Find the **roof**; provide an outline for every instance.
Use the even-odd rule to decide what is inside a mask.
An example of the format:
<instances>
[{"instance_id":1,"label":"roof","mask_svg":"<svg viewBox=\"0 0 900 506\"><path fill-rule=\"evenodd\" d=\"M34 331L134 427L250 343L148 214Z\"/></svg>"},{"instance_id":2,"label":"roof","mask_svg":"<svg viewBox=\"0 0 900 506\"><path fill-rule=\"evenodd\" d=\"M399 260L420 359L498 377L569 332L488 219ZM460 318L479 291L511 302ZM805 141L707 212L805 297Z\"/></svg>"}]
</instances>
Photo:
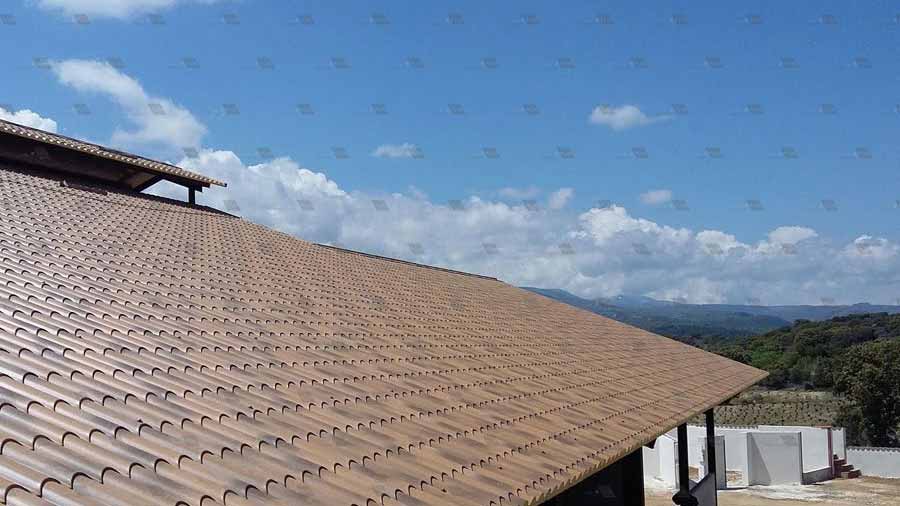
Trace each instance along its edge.
<instances>
[{"instance_id":1,"label":"roof","mask_svg":"<svg viewBox=\"0 0 900 506\"><path fill-rule=\"evenodd\" d=\"M226 186L226 183L192 172L171 164L157 161L105 147L3 120L0 120L0 156L68 172L106 179L105 175L115 175L114 181L132 189L141 190L162 179L190 187L203 188L211 185ZM84 171L91 164L82 159L73 159L65 155L81 154L108 162L101 170ZM40 145L43 149L36 152L32 145ZM47 148L56 150L55 154L48 152ZM21 140L29 141L22 144Z\"/></svg>"},{"instance_id":2,"label":"roof","mask_svg":"<svg viewBox=\"0 0 900 506\"><path fill-rule=\"evenodd\" d=\"M318 246L213 210L126 191L93 192L89 186L62 186L58 178L7 165L0 167L0 498L13 505L297 505L312 506L536 504L562 491L683 422L742 391L766 375L759 370L490 279Z\"/></svg>"}]
</instances>

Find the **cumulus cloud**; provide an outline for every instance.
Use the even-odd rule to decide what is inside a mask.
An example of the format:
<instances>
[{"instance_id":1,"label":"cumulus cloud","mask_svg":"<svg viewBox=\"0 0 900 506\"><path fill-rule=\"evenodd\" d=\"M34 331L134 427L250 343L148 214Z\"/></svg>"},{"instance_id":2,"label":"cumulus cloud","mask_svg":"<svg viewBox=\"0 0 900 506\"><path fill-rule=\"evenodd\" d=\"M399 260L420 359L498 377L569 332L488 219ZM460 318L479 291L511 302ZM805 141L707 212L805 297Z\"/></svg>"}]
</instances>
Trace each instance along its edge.
<instances>
[{"instance_id":1,"label":"cumulus cloud","mask_svg":"<svg viewBox=\"0 0 900 506\"><path fill-rule=\"evenodd\" d=\"M743 303L752 299L764 303L819 303L824 297L841 302L875 301L894 302L896 291L896 272L900 272L900 246L884 238L863 236L847 245L832 245L809 228L788 226L774 229L762 240L747 243L724 231L673 227L636 216L620 205L591 209L577 214L552 206L537 211L526 206L472 196L455 205L439 204L416 192L382 194L346 190L320 170L309 169L286 157L257 165L246 165L232 152L203 150L199 157L180 161L181 166L230 182L229 187L211 189L199 196L200 202L225 210L232 201L232 211L245 218L309 240L461 270L492 275L512 284L562 288L586 297L609 296L625 293L698 303ZM181 189L175 196L183 198Z\"/></svg>"},{"instance_id":2,"label":"cumulus cloud","mask_svg":"<svg viewBox=\"0 0 900 506\"><path fill-rule=\"evenodd\" d=\"M619 107L603 106L594 107L589 117L589 123L608 126L614 130L619 131L639 126L644 126L664 120L667 116L658 116L652 117L647 115L634 105L624 105Z\"/></svg>"},{"instance_id":3,"label":"cumulus cloud","mask_svg":"<svg viewBox=\"0 0 900 506\"><path fill-rule=\"evenodd\" d=\"M498 194L503 198L510 199L532 199L538 196L541 192L541 190L535 186L529 186L527 187L505 187L498 190Z\"/></svg>"},{"instance_id":4,"label":"cumulus cloud","mask_svg":"<svg viewBox=\"0 0 900 506\"><path fill-rule=\"evenodd\" d=\"M847 257L852 258L858 261L867 260L875 262L896 257L900 254L900 246L884 238L862 235L846 246L843 252ZM896 277L896 274L891 275Z\"/></svg>"},{"instance_id":5,"label":"cumulus cloud","mask_svg":"<svg viewBox=\"0 0 900 506\"><path fill-rule=\"evenodd\" d=\"M150 95L137 80L121 72L106 62L73 59L53 63L52 69L59 82L81 92L101 94L118 104L134 127L129 130L118 129L113 132L111 144L131 148L138 147L174 148L199 147L202 138L206 132L206 127L193 116L191 112L168 99Z\"/></svg>"},{"instance_id":6,"label":"cumulus cloud","mask_svg":"<svg viewBox=\"0 0 900 506\"><path fill-rule=\"evenodd\" d=\"M55 133L58 128L57 122L49 118L45 118L34 112L28 109L19 110L13 112L0 107L0 119L16 123L22 125Z\"/></svg>"},{"instance_id":7,"label":"cumulus cloud","mask_svg":"<svg viewBox=\"0 0 900 506\"><path fill-rule=\"evenodd\" d=\"M641 294L667 299L710 303L758 300L762 303L819 303L824 297L841 302L894 302L900 267L900 246L886 238L864 235L847 244L832 244L810 228L794 225L778 227L756 242L743 241L728 231L674 227L637 216L618 204L574 213L565 208L575 193L569 188L561 188L549 195L545 209L520 200L541 194L537 188L504 188L495 199L471 196L451 204L436 203L415 187L403 193L362 192L344 188L320 169L306 167L289 158L279 158L259 164L248 164L232 151L200 148L198 156L175 161L182 167L229 182L228 188L211 188L197 196L200 203L237 214L243 218L308 240L434 265L495 276L512 284L561 288L586 297ZM170 100L150 96L137 81L97 62L68 61L54 67L61 82L80 90L103 93L115 100L138 130L118 133L128 139L150 140L170 145L183 145L182 135L189 134L198 145L205 128L183 109L164 125L143 117L139 112L150 100L175 108ZM152 192L184 200L184 189L161 183Z\"/></svg>"},{"instance_id":8,"label":"cumulus cloud","mask_svg":"<svg viewBox=\"0 0 900 506\"><path fill-rule=\"evenodd\" d=\"M672 191L667 189L661 189L657 190L652 190L641 194L640 199L642 203L650 205L658 205L667 203L671 201L673 197Z\"/></svg>"},{"instance_id":9,"label":"cumulus cloud","mask_svg":"<svg viewBox=\"0 0 900 506\"><path fill-rule=\"evenodd\" d=\"M548 207L551 209L556 210L564 208L574 195L574 190L571 188L560 188L560 189L552 193L548 200Z\"/></svg>"},{"instance_id":10,"label":"cumulus cloud","mask_svg":"<svg viewBox=\"0 0 900 506\"><path fill-rule=\"evenodd\" d=\"M696 234L697 240L708 253L715 254L724 254L742 247L742 245L734 235L728 234L720 231L710 230L704 230Z\"/></svg>"},{"instance_id":11,"label":"cumulus cloud","mask_svg":"<svg viewBox=\"0 0 900 506\"><path fill-rule=\"evenodd\" d=\"M814 230L806 227L796 226L783 226L775 229L768 234L769 240L771 243L780 244L795 244L801 241L817 237L818 235Z\"/></svg>"},{"instance_id":12,"label":"cumulus cloud","mask_svg":"<svg viewBox=\"0 0 900 506\"><path fill-rule=\"evenodd\" d=\"M392 158L396 159L401 158L422 158L422 151L416 145L409 143L404 143L398 145L386 144L379 146L372 152L372 156L380 158Z\"/></svg>"},{"instance_id":13,"label":"cumulus cloud","mask_svg":"<svg viewBox=\"0 0 900 506\"><path fill-rule=\"evenodd\" d=\"M44 9L62 12L69 15L82 14L99 17L126 19L142 13L156 12L173 7L177 4L198 3L210 4L219 0L37 0L37 4Z\"/></svg>"},{"instance_id":14,"label":"cumulus cloud","mask_svg":"<svg viewBox=\"0 0 900 506\"><path fill-rule=\"evenodd\" d=\"M495 260L486 254L485 244L505 244L510 246L509 255L527 256L529 251L541 251L546 245L531 241L545 234L544 226L555 218L534 219L535 214L523 205L512 205L469 197L457 206L434 203L413 188L407 193L364 193L345 190L321 172L308 169L287 157L256 165L245 165L235 153L227 151L203 150L198 157L181 160L178 165L229 182L228 188L198 194L198 202L225 210L231 201L232 211L245 218L313 241L340 245L378 254L443 265L467 265L473 270L488 271ZM184 189L159 186L154 188L155 193L183 199Z\"/></svg>"}]
</instances>

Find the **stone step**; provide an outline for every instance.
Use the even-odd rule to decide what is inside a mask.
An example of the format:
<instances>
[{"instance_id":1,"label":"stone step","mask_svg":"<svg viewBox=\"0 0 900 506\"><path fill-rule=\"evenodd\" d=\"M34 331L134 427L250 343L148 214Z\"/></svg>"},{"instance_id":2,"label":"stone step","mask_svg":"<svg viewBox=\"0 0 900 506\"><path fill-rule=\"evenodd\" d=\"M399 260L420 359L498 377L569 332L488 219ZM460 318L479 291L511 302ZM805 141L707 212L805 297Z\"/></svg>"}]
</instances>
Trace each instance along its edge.
<instances>
[{"instance_id":1,"label":"stone step","mask_svg":"<svg viewBox=\"0 0 900 506\"><path fill-rule=\"evenodd\" d=\"M841 478L847 479L851 479L860 477L861 475L861 471L856 469L854 469L849 471L840 473Z\"/></svg>"},{"instance_id":2,"label":"stone step","mask_svg":"<svg viewBox=\"0 0 900 506\"><path fill-rule=\"evenodd\" d=\"M849 464L844 464L837 468L839 472L848 472L854 470L854 466Z\"/></svg>"},{"instance_id":3,"label":"stone step","mask_svg":"<svg viewBox=\"0 0 900 506\"><path fill-rule=\"evenodd\" d=\"M834 460L834 465L837 469L838 468L846 464L846 459L842 459L835 457Z\"/></svg>"}]
</instances>

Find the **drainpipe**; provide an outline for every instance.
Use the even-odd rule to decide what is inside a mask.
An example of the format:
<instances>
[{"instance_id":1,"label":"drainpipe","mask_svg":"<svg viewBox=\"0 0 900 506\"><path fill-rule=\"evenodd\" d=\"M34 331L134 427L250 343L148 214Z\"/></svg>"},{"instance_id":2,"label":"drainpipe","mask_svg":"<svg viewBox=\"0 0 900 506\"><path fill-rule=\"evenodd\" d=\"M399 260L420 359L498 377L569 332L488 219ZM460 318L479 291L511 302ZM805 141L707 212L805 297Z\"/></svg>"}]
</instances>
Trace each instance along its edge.
<instances>
[{"instance_id":1,"label":"drainpipe","mask_svg":"<svg viewBox=\"0 0 900 506\"><path fill-rule=\"evenodd\" d=\"M716 459L716 450L714 412L712 408L705 413L706 429L707 451L707 474L713 475L713 479L716 479L717 464Z\"/></svg>"},{"instance_id":2,"label":"drainpipe","mask_svg":"<svg viewBox=\"0 0 900 506\"><path fill-rule=\"evenodd\" d=\"M678 426L677 430L679 486L679 491L672 497L672 501L679 506L699 506L698 500L690 493L689 466L687 440L688 440L686 423Z\"/></svg>"}]
</instances>

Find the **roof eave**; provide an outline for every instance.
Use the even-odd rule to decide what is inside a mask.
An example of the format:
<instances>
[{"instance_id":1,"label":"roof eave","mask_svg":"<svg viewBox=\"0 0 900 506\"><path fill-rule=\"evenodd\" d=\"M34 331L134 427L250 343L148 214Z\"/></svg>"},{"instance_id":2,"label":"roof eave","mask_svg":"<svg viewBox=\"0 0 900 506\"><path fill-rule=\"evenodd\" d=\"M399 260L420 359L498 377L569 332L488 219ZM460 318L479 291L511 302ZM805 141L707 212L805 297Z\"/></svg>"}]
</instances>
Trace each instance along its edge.
<instances>
[{"instance_id":1,"label":"roof eave","mask_svg":"<svg viewBox=\"0 0 900 506\"><path fill-rule=\"evenodd\" d=\"M114 167L123 178L107 177L102 179L139 191L148 187L144 184L148 179L156 178L201 191L213 185L227 187L226 183L182 168L165 162L161 162L124 152L0 119L0 141L5 138L18 149L3 149L0 145L0 155L14 160L68 173L79 173L78 166L61 167L62 163L71 163L79 158L82 163L86 160L105 161L107 168ZM60 157L64 160L54 161L49 151L53 151L58 159L64 152L72 155ZM97 173L84 175L96 177ZM129 183L132 178L137 182ZM142 174L148 177L136 177ZM36 148L29 151L27 147ZM20 140L15 143L12 139ZM39 145L43 149L36 149Z\"/></svg>"}]
</instances>

